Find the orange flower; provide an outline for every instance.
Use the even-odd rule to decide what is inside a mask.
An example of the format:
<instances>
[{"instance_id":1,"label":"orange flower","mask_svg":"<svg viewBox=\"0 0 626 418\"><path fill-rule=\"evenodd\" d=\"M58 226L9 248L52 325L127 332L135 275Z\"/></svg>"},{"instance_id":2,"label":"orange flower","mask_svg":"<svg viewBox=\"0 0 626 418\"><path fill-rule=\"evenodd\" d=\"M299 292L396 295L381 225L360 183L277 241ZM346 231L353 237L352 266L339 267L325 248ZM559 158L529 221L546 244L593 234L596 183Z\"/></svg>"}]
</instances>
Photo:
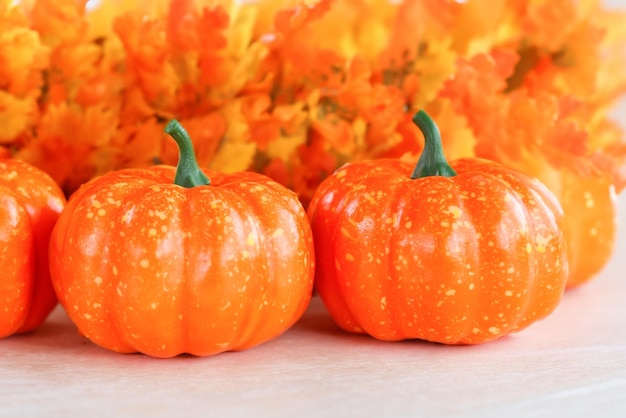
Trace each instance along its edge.
<instances>
[{"instance_id":1,"label":"orange flower","mask_svg":"<svg viewBox=\"0 0 626 418\"><path fill-rule=\"evenodd\" d=\"M441 97L450 100L457 113L464 115L478 142L476 151L478 155L499 160L499 155L506 154L509 159L519 158L523 150L541 149L554 165L570 164L574 169L577 165L576 158L588 155L587 133L582 130L576 119L572 117L580 102L569 96L555 96L543 90L517 90L504 95L509 77L513 74L517 56L512 51L496 50L490 55L483 54L459 62L459 70L442 91Z\"/></svg>"},{"instance_id":2,"label":"orange flower","mask_svg":"<svg viewBox=\"0 0 626 418\"><path fill-rule=\"evenodd\" d=\"M82 110L63 103L56 105L50 105L38 124L37 138L27 143L17 152L16 157L32 162L51 174L65 191L72 191L89 179L112 169L107 151L107 147L116 132L116 113L107 110L92 108Z\"/></svg>"},{"instance_id":3,"label":"orange flower","mask_svg":"<svg viewBox=\"0 0 626 418\"><path fill-rule=\"evenodd\" d=\"M297 154L293 156L291 174L292 180L288 185L298 192L299 198L306 207L311 199L315 190L321 181L331 174L336 168L338 163L336 158L327 151L323 139L317 135L313 133L308 144L303 144L297 148Z\"/></svg>"},{"instance_id":4,"label":"orange flower","mask_svg":"<svg viewBox=\"0 0 626 418\"><path fill-rule=\"evenodd\" d=\"M0 143L17 146L22 146L25 138L32 126L36 125L40 113L36 102L41 98L44 81L42 73L49 65L49 48L42 44L39 34L26 25L26 19L16 8L11 6L10 2L2 1L0 5L0 87L0 121L3 127L0 137Z\"/></svg>"},{"instance_id":5,"label":"orange flower","mask_svg":"<svg viewBox=\"0 0 626 418\"><path fill-rule=\"evenodd\" d=\"M87 0L62 1L52 0L27 0L23 2L26 15L29 21L32 29L39 33L45 44L51 48L56 49L71 45L84 38L87 30L86 22L84 18Z\"/></svg>"},{"instance_id":6,"label":"orange flower","mask_svg":"<svg viewBox=\"0 0 626 418\"><path fill-rule=\"evenodd\" d=\"M139 88L149 104L159 109L171 109L175 99L178 80L172 62L168 62L168 48L163 36L164 26L163 22L158 20L145 19L140 15L133 16L126 15L117 19L114 24L114 29L124 46L127 56L127 65L128 79L127 84Z\"/></svg>"},{"instance_id":7,"label":"orange flower","mask_svg":"<svg viewBox=\"0 0 626 418\"><path fill-rule=\"evenodd\" d=\"M190 53L197 54L195 61L195 68L181 68L190 79L189 81L201 89L217 85L225 80L226 76L223 71L221 51L228 45L224 32L228 27L230 18L222 6L216 6L211 9L204 7L200 13L194 12L194 5L192 0L182 0L170 3L166 32L171 56L178 58ZM197 76L191 76L191 72L197 72Z\"/></svg>"}]
</instances>

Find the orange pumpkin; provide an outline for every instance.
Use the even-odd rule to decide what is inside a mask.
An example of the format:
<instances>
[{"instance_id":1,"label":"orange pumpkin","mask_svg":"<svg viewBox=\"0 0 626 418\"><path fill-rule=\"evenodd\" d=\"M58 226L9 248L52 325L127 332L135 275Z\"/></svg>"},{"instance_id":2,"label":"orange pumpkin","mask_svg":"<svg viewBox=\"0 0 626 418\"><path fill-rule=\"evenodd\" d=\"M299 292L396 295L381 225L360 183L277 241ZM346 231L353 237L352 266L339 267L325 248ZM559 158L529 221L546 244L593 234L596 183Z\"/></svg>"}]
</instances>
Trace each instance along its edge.
<instances>
[{"instance_id":1,"label":"orange pumpkin","mask_svg":"<svg viewBox=\"0 0 626 418\"><path fill-rule=\"evenodd\" d=\"M82 186L71 198L53 233L51 241L51 269L53 282L60 301L81 333L97 344L117 352L139 352L155 357L170 357L185 353L202 356L230 350L243 350L265 342L283 333L302 316L311 297L314 269L314 256L311 231L305 212L294 193L263 175L248 172L225 174L198 168L190 141L185 131L175 120L165 127L179 144L180 156L178 167L160 166L148 169L125 169L99 177Z\"/></svg>"},{"instance_id":2,"label":"orange pumpkin","mask_svg":"<svg viewBox=\"0 0 626 418\"><path fill-rule=\"evenodd\" d=\"M50 279L48 267L48 246L50 234L59 214L65 206L65 198L62 191L49 175L25 162L17 160L1 160L0 166L0 267L2 274L0 281L0 338L14 334L32 331L41 325L56 305L57 301Z\"/></svg>"},{"instance_id":3,"label":"orange pumpkin","mask_svg":"<svg viewBox=\"0 0 626 418\"><path fill-rule=\"evenodd\" d=\"M618 227L617 219L618 215L617 197L613 181L606 175L599 174L579 175L567 170L561 170L561 177L559 181L559 191L556 195L562 205L565 216L564 231L568 246L568 258L570 262L570 272L567 284L568 288L576 287L592 280L606 265L612 256L614 251ZM557 187L539 177L551 190L557 190Z\"/></svg>"},{"instance_id":4,"label":"orange pumpkin","mask_svg":"<svg viewBox=\"0 0 626 418\"><path fill-rule=\"evenodd\" d=\"M540 180L555 196L563 208L564 216L563 230L568 244L569 274L567 288L573 288L589 282L603 269L613 254L618 226L617 221L617 198L613 179L607 174L594 169L593 164L589 161L578 160L579 169L575 170L564 164L558 168L538 151L525 151L514 159L502 154L495 155L501 163L512 169L521 171Z\"/></svg>"},{"instance_id":5,"label":"orange pumpkin","mask_svg":"<svg viewBox=\"0 0 626 418\"><path fill-rule=\"evenodd\" d=\"M366 333L382 340L422 339L447 344L472 344L485 342L522 329L551 313L560 301L566 284L568 269L567 248L562 229L563 215L559 203L550 191L539 181L495 163L477 159L461 159L449 165L443 155L438 128L424 112L420 110L413 119L425 135L425 147L416 168L397 160L381 160L348 164L321 183L307 209L313 230L317 260L316 287L329 312L340 327L351 332Z\"/></svg>"}]
</instances>

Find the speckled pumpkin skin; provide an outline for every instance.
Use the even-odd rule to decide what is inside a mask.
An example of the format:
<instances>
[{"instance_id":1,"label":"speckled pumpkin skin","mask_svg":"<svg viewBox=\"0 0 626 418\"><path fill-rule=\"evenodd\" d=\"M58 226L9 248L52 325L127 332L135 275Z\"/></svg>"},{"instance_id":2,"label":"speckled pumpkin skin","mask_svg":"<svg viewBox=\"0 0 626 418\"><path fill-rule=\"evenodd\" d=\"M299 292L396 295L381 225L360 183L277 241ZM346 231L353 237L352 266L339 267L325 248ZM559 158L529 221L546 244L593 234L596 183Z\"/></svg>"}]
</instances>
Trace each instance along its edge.
<instances>
[{"instance_id":1,"label":"speckled pumpkin skin","mask_svg":"<svg viewBox=\"0 0 626 418\"><path fill-rule=\"evenodd\" d=\"M497 164L477 159L462 159L451 164L458 174L453 177L434 176L411 180L412 166L394 159L349 164L320 184L308 208L314 236L317 264L316 287L325 305L339 326L349 332L366 333L380 340L420 339L447 344L473 344L485 342L522 329L551 313L560 301L567 281L568 265L566 244L562 232L563 214L558 202L542 183Z\"/></svg>"},{"instance_id":2,"label":"speckled pumpkin skin","mask_svg":"<svg viewBox=\"0 0 626 418\"><path fill-rule=\"evenodd\" d=\"M23 161L7 159L0 161L0 267L2 274L0 278L0 338L31 331L39 327L58 303L50 280L48 266L48 243L52 229L66 203L65 197L61 189L48 174Z\"/></svg>"},{"instance_id":3,"label":"speckled pumpkin skin","mask_svg":"<svg viewBox=\"0 0 626 418\"><path fill-rule=\"evenodd\" d=\"M92 180L73 195L53 232L50 247L52 280L60 302L81 333L97 344L117 352L139 352L155 357L170 357L184 353L202 356L230 350L243 350L267 341L281 334L300 318L309 303L313 286L314 256L311 232L305 212L295 194L264 176L253 173L226 174L205 170L211 181L211 185L186 188L174 185L175 169L167 165L144 170L123 170Z\"/></svg>"}]
</instances>

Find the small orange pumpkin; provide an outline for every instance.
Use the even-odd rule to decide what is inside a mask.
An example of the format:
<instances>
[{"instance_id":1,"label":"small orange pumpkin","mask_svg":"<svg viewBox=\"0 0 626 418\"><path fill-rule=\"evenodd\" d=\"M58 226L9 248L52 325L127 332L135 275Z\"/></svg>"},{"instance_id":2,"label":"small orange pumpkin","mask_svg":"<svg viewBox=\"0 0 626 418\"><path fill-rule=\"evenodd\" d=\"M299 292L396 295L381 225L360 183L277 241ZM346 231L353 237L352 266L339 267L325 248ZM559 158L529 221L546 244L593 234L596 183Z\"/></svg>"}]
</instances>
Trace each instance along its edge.
<instances>
[{"instance_id":1,"label":"small orange pumpkin","mask_svg":"<svg viewBox=\"0 0 626 418\"><path fill-rule=\"evenodd\" d=\"M0 163L0 267L2 274L0 281L0 338L19 333L29 332L39 327L58 303L50 279L48 264L48 248L49 238L53 227L65 205L65 196L59 187L49 175L27 163L19 160L4 159Z\"/></svg>"},{"instance_id":2,"label":"small orange pumpkin","mask_svg":"<svg viewBox=\"0 0 626 418\"><path fill-rule=\"evenodd\" d=\"M99 177L82 186L70 199L53 232L51 243L51 269L53 282L61 303L82 334L97 344L117 352L139 352L155 357L170 357L185 353L203 356L230 350L243 350L273 339L284 332L302 316L311 297L314 271L314 255L311 231L305 212L294 193L265 176L249 172L226 174L198 168L189 136L176 121L170 121L165 130L177 141L180 151L179 167L159 166L147 169L125 169Z\"/></svg>"},{"instance_id":3,"label":"small orange pumpkin","mask_svg":"<svg viewBox=\"0 0 626 418\"><path fill-rule=\"evenodd\" d=\"M317 264L316 287L331 315L340 327L350 332L365 333L382 340L422 339L447 344L472 344L485 342L522 329L551 313L561 300L568 274L567 248L562 229L563 215L559 203L550 191L539 181L495 163L477 159L460 159L448 165L442 151L438 128L425 112L419 111L413 119L425 135L425 146L416 168L399 160L380 160L348 164L323 181L315 193L308 209L314 236Z\"/></svg>"}]
</instances>

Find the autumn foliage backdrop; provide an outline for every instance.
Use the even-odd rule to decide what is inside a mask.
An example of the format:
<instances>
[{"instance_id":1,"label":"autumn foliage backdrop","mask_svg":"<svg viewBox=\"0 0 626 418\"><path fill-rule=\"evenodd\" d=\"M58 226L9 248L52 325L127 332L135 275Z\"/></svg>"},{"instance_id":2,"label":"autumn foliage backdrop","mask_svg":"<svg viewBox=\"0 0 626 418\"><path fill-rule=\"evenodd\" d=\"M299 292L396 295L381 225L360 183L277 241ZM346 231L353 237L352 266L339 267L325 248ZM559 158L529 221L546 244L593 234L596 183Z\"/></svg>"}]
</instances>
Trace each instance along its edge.
<instances>
[{"instance_id":1,"label":"autumn foliage backdrop","mask_svg":"<svg viewBox=\"0 0 626 418\"><path fill-rule=\"evenodd\" d=\"M622 189L626 180L626 147L621 129L608 116L626 87L626 13L606 10L598 0L402 0L322 0L311 2L269 0L245 3L223 0L100 0L96 6L84 0L0 0L0 146L3 155L25 160L49 172L68 194L92 177L118 168L147 166L157 163L177 164L176 146L162 131L169 118L177 117L192 135L200 165L230 171L251 169L268 175L297 192L305 206L319 182L344 162L392 156L414 161L422 147L422 137L410 121L414 112L424 107L439 124L449 159L472 155L494 159L542 179L556 194L575 228L584 227L577 240L597 239L596 251L610 254L614 193ZM578 214L578 208L595 209L606 206L606 210Z\"/></svg>"}]
</instances>

